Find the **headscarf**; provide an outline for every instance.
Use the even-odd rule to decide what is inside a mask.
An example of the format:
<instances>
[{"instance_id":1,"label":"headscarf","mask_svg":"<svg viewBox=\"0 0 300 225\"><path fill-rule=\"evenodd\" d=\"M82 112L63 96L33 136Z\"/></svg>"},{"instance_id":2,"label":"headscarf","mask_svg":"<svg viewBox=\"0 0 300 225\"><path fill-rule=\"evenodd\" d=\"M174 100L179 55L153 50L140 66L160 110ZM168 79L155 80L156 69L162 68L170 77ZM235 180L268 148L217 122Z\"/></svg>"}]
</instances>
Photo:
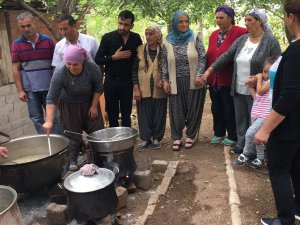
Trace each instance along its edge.
<instances>
[{"instance_id":1,"label":"headscarf","mask_svg":"<svg viewBox=\"0 0 300 225\"><path fill-rule=\"evenodd\" d=\"M76 63L83 64L83 63L85 60L91 58L88 55L87 51L83 48L79 46L75 45L69 45L66 49L64 53L64 61L70 63Z\"/></svg>"},{"instance_id":2,"label":"headscarf","mask_svg":"<svg viewBox=\"0 0 300 225\"><path fill-rule=\"evenodd\" d=\"M150 30L154 32L157 38L159 43L161 43L162 39L162 33L159 27L158 26L153 24L153 25L148 26L145 30Z\"/></svg>"},{"instance_id":3,"label":"headscarf","mask_svg":"<svg viewBox=\"0 0 300 225\"><path fill-rule=\"evenodd\" d=\"M172 20L172 27L173 31L168 34L166 38L169 43L176 45L186 45L190 42L194 40L194 33L189 27L188 30L185 32L180 32L178 29L178 17L183 14L188 16L188 20L189 18L188 14L184 11L179 10L173 15Z\"/></svg>"},{"instance_id":4,"label":"headscarf","mask_svg":"<svg viewBox=\"0 0 300 225\"><path fill-rule=\"evenodd\" d=\"M248 15L252 16L257 19L261 21L262 21L264 31L267 32L273 33L272 32L272 30L269 24L268 23L268 18L266 14L263 10L264 9L253 8L255 9L248 10L246 13L246 15Z\"/></svg>"},{"instance_id":5,"label":"headscarf","mask_svg":"<svg viewBox=\"0 0 300 225\"><path fill-rule=\"evenodd\" d=\"M215 13L219 12L223 12L224 13L232 18L232 24L235 24L235 14L234 9L228 6L220 6L216 9Z\"/></svg>"}]
</instances>

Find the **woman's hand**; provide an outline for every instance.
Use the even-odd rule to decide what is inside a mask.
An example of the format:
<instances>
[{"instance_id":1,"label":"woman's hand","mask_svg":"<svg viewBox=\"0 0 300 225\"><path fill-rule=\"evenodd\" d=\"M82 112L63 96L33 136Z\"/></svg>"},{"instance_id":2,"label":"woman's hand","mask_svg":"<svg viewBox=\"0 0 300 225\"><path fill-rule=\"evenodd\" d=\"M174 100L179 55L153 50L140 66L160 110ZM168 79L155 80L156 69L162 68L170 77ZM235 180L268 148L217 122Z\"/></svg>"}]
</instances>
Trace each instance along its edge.
<instances>
[{"instance_id":1,"label":"woman's hand","mask_svg":"<svg viewBox=\"0 0 300 225\"><path fill-rule=\"evenodd\" d=\"M89 117L93 119L94 117L95 119L98 115L98 110L97 105L95 106L92 105L89 110Z\"/></svg>"},{"instance_id":2,"label":"woman's hand","mask_svg":"<svg viewBox=\"0 0 300 225\"><path fill-rule=\"evenodd\" d=\"M135 88L134 91L134 98L136 101L137 102L141 102L142 98L142 96L141 92L139 88Z\"/></svg>"},{"instance_id":3,"label":"woman's hand","mask_svg":"<svg viewBox=\"0 0 300 225\"><path fill-rule=\"evenodd\" d=\"M246 82L245 81L245 85L246 85L250 87L255 88L257 83L257 76L250 76Z\"/></svg>"},{"instance_id":4,"label":"woman's hand","mask_svg":"<svg viewBox=\"0 0 300 225\"><path fill-rule=\"evenodd\" d=\"M163 81L161 79L157 81L156 86L158 88L162 88L163 86Z\"/></svg>"},{"instance_id":5,"label":"woman's hand","mask_svg":"<svg viewBox=\"0 0 300 225\"><path fill-rule=\"evenodd\" d=\"M8 151L6 147L0 147L0 156L4 158L7 158L8 156Z\"/></svg>"},{"instance_id":6,"label":"woman's hand","mask_svg":"<svg viewBox=\"0 0 300 225\"><path fill-rule=\"evenodd\" d=\"M255 143L258 145L266 144L269 138L270 134L270 133L266 131L262 128L255 134Z\"/></svg>"},{"instance_id":7,"label":"woman's hand","mask_svg":"<svg viewBox=\"0 0 300 225\"><path fill-rule=\"evenodd\" d=\"M171 90L170 92L170 85L169 81L163 81L163 89L165 93L170 94Z\"/></svg>"},{"instance_id":8,"label":"woman's hand","mask_svg":"<svg viewBox=\"0 0 300 225\"><path fill-rule=\"evenodd\" d=\"M49 136L50 132L51 133L53 126L53 122L46 121L43 125L43 128L46 134Z\"/></svg>"},{"instance_id":9,"label":"woman's hand","mask_svg":"<svg viewBox=\"0 0 300 225\"><path fill-rule=\"evenodd\" d=\"M205 87L206 85L206 79L205 79L201 76L196 76L195 81L195 86L201 87Z\"/></svg>"}]
</instances>

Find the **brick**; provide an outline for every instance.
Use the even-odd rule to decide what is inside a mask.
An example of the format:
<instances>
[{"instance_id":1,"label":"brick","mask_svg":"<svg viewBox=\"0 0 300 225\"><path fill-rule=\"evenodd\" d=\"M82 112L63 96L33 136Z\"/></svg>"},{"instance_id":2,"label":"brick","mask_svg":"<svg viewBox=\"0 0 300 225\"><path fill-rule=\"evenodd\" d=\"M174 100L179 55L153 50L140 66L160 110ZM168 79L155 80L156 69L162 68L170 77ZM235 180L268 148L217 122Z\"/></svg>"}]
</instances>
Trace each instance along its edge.
<instances>
[{"instance_id":1,"label":"brick","mask_svg":"<svg viewBox=\"0 0 300 225\"><path fill-rule=\"evenodd\" d=\"M3 115L1 116L0 117L0 126L7 124L9 121L9 116L7 115Z\"/></svg>"},{"instance_id":2,"label":"brick","mask_svg":"<svg viewBox=\"0 0 300 225\"><path fill-rule=\"evenodd\" d=\"M47 208L46 210L48 222L49 225L63 225L68 224L68 218L67 209L67 205L61 205L54 203L50 203Z\"/></svg>"},{"instance_id":3,"label":"brick","mask_svg":"<svg viewBox=\"0 0 300 225\"><path fill-rule=\"evenodd\" d=\"M24 126L25 125L29 124L30 122L31 124L31 120L27 117L23 117L23 118L18 119L14 121L12 121L12 129L16 129Z\"/></svg>"},{"instance_id":4,"label":"brick","mask_svg":"<svg viewBox=\"0 0 300 225\"><path fill-rule=\"evenodd\" d=\"M9 113L8 117L10 122L14 121L23 117L25 116L22 116L22 114L21 110L16 110L14 111Z\"/></svg>"},{"instance_id":5,"label":"brick","mask_svg":"<svg viewBox=\"0 0 300 225\"><path fill-rule=\"evenodd\" d=\"M21 109L25 107L27 108L27 103L25 102L20 101L18 102L14 102L13 105L13 109L16 110Z\"/></svg>"},{"instance_id":6,"label":"brick","mask_svg":"<svg viewBox=\"0 0 300 225\"><path fill-rule=\"evenodd\" d=\"M4 85L0 87L0 96L3 96L11 93L12 91L11 85Z\"/></svg>"},{"instance_id":7,"label":"brick","mask_svg":"<svg viewBox=\"0 0 300 225\"><path fill-rule=\"evenodd\" d=\"M10 105L6 104L2 106L0 106L0 116L5 115L10 115L8 114L12 111L10 109L12 108L8 106Z\"/></svg>"},{"instance_id":8,"label":"brick","mask_svg":"<svg viewBox=\"0 0 300 225\"><path fill-rule=\"evenodd\" d=\"M17 138L23 136L24 132L23 133L23 128L21 127L10 131L9 134L12 139L15 138Z\"/></svg>"},{"instance_id":9,"label":"brick","mask_svg":"<svg viewBox=\"0 0 300 225\"><path fill-rule=\"evenodd\" d=\"M16 93L13 93L5 95L5 99L6 103L9 103L20 102L20 99L19 99L17 94Z\"/></svg>"},{"instance_id":10,"label":"brick","mask_svg":"<svg viewBox=\"0 0 300 225\"><path fill-rule=\"evenodd\" d=\"M7 105L6 104L6 97L4 96L0 96L0 107L3 106Z\"/></svg>"},{"instance_id":11,"label":"brick","mask_svg":"<svg viewBox=\"0 0 300 225\"><path fill-rule=\"evenodd\" d=\"M152 175L151 170L140 171L136 170L133 175L133 181L137 187L138 187L146 191L150 189L152 186Z\"/></svg>"},{"instance_id":12,"label":"brick","mask_svg":"<svg viewBox=\"0 0 300 225\"><path fill-rule=\"evenodd\" d=\"M154 160L152 163L151 168L152 166L152 171L155 173L162 172L160 173L164 173L166 171L168 164L168 162L163 160Z\"/></svg>"},{"instance_id":13,"label":"brick","mask_svg":"<svg viewBox=\"0 0 300 225\"><path fill-rule=\"evenodd\" d=\"M128 197L128 193L126 188L120 187L116 187L116 189L115 189L118 199L118 205L116 209L117 210L118 210L127 206Z\"/></svg>"},{"instance_id":14,"label":"brick","mask_svg":"<svg viewBox=\"0 0 300 225\"><path fill-rule=\"evenodd\" d=\"M42 225L40 223L36 222L35 222L31 225Z\"/></svg>"},{"instance_id":15,"label":"brick","mask_svg":"<svg viewBox=\"0 0 300 225\"><path fill-rule=\"evenodd\" d=\"M37 134L34 124L31 122L30 123L25 125L24 127L23 125L23 129L24 135L33 135Z\"/></svg>"},{"instance_id":16,"label":"brick","mask_svg":"<svg viewBox=\"0 0 300 225\"><path fill-rule=\"evenodd\" d=\"M11 127L11 123L7 123L5 124L1 124L0 127L0 131L2 132L9 133L9 130L10 132L12 128Z\"/></svg>"}]
</instances>

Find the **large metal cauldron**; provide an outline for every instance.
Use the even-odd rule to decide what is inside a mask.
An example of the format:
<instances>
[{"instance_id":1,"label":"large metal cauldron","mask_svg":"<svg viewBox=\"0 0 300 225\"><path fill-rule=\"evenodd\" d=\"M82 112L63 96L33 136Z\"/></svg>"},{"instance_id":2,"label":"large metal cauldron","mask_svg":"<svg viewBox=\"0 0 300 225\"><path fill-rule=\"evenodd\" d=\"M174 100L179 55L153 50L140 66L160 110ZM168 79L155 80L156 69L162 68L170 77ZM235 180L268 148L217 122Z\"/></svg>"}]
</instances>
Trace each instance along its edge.
<instances>
[{"instance_id":1,"label":"large metal cauldron","mask_svg":"<svg viewBox=\"0 0 300 225\"><path fill-rule=\"evenodd\" d=\"M59 135L50 135L51 151L51 156L49 156L48 139L47 135L36 135L32 136L28 136L12 140L7 143L2 145L9 149L9 158L0 158L0 184L1 184L13 187L18 192L30 192L56 183L60 181L63 175L67 172L68 164L67 148L69 141L66 137ZM18 162L18 159L26 157L39 158L36 156L44 156L43 158L29 162L12 164L13 161ZM8 163L11 165L3 165Z\"/></svg>"},{"instance_id":2,"label":"large metal cauldron","mask_svg":"<svg viewBox=\"0 0 300 225\"><path fill-rule=\"evenodd\" d=\"M23 225L23 221L22 220L17 203L17 194L15 190L7 186L4 186L0 185L0 225Z\"/></svg>"},{"instance_id":3,"label":"large metal cauldron","mask_svg":"<svg viewBox=\"0 0 300 225\"><path fill-rule=\"evenodd\" d=\"M88 135L88 141L91 147L94 163L100 167L107 168L113 170L116 168L120 171L116 176L117 182L121 178L129 176L136 170L137 166L133 156L133 151L137 136L137 130L133 128L127 127L116 127L112 128L108 128L96 131ZM96 137L92 138L91 136Z\"/></svg>"},{"instance_id":4,"label":"large metal cauldron","mask_svg":"<svg viewBox=\"0 0 300 225\"><path fill-rule=\"evenodd\" d=\"M89 176L85 176L81 175L81 171L77 171L66 178L64 182L64 186L67 190L68 204L68 211L71 218L74 218L79 221L95 221L108 215L114 212L116 208L118 203L118 199L117 195L115 191L114 184L115 174L111 171L105 168L99 168L96 174Z\"/></svg>"}]
</instances>

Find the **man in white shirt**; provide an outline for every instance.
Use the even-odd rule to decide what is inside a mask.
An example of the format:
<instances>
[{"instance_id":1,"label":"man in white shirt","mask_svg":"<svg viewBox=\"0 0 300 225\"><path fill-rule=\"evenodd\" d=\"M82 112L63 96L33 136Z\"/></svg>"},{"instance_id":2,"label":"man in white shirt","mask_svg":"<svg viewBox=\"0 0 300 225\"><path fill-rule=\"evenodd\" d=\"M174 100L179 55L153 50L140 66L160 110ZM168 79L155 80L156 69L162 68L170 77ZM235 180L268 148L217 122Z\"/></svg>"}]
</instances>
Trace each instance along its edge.
<instances>
[{"instance_id":1,"label":"man in white shirt","mask_svg":"<svg viewBox=\"0 0 300 225\"><path fill-rule=\"evenodd\" d=\"M55 47L54 54L52 62L52 66L57 67L57 64L58 65L63 62L63 57L65 49L71 44L83 47L88 52L90 57L94 59L98 50L99 46L95 38L92 37L85 34L79 33L76 28L76 20L70 15L62 15L57 18L58 27L61 33L64 37L64 38L57 43Z\"/></svg>"}]
</instances>

